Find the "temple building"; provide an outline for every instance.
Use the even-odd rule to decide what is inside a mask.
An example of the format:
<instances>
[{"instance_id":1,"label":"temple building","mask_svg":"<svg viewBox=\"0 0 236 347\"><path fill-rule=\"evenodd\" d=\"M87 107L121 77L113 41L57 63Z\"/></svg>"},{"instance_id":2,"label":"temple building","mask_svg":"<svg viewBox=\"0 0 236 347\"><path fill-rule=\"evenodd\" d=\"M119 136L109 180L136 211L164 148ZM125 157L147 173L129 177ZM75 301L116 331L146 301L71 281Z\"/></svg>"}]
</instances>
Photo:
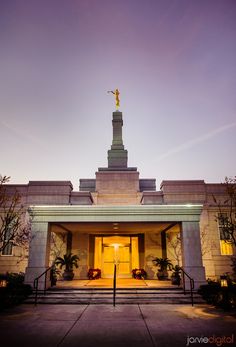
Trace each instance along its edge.
<instances>
[{"instance_id":1,"label":"temple building","mask_svg":"<svg viewBox=\"0 0 236 347\"><path fill-rule=\"evenodd\" d=\"M111 147L108 151L108 163L107 167L98 168L94 179L80 179L80 186L79 191L74 191L70 181L31 181L27 184L19 185L6 184L6 190L10 194L17 190L21 194L23 203L28 207L29 213L32 217L32 234L30 241L28 259L18 260L22 257L21 250L16 247L7 247L0 257L0 273L7 271L13 272L24 271L26 282L32 284L35 278L42 273L52 264L56 256L65 254L68 250L80 257L79 268L75 270L75 279L86 279L89 268L100 268L102 277L108 278L113 276L114 263L117 263L118 278L128 278L132 276L132 268L145 269L149 279L156 278L157 269L153 263L153 258L157 257L164 258L168 257L173 263L181 265L184 269L195 281L196 288L208 278L216 279L225 272L230 271L230 258L233 253L233 246L221 239L221 226L217 224L216 216L219 211L213 199L213 195L218 199L223 199L225 192L224 184L207 184L202 180L162 181L160 190L156 190L156 178L141 178L137 167L128 167L128 152L124 147L122 134L123 120L122 112L116 110L112 116L113 139Z\"/></svg>"}]
</instances>

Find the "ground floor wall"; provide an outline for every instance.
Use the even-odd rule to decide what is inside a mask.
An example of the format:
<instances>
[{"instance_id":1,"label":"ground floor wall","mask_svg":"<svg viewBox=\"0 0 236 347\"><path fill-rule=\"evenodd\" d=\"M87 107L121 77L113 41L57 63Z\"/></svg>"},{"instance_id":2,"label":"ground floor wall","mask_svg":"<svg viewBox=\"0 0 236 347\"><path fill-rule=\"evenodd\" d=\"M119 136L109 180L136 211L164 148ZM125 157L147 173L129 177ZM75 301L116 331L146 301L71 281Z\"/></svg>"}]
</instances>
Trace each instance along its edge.
<instances>
[{"instance_id":1,"label":"ground floor wall","mask_svg":"<svg viewBox=\"0 0 236 347\"><path fill-rule=\"evenodd\" d=\"M230 256L221 256L219 249L219 235L216 230L214 211L202 210L202 206L160 205L162 206L100 206L89 207L73 206L38 206L34 208L34 219L32 227L32 234L29 253L29 262L26 271L26 283L33 283L34 278L41 274L55 260L56 256L65 254L68 250L80 257L79 268L75 270L75 278L87 278L88 269L99 265L95 245L95 238L113 236L138 237L138 249L136 263L132 260L129 270L130 274L134 265L145 269L149 278L156 278L157 269L153 263L153 258L158 257L163 258L167 257L175 264L182 265L187 272L195 279L199 285L203 283L206 277L218 277L225 271L230 271L229 262ZM55 235L60 242L59 250L52 242L52 235ZM202 262L202 258L206 267L206 276ZM1 271L7 270L4 265ZM204 253L204 246L207 251ZM129 258L132 259L132 252ZM127 248L124 252L128 253ZM108 252L112 253L111 248Z\"/></svg>"},{"instance_id":2,"label":"ground floor wall","mask_svg":"<svg viewBox=\"0 0 236 347\"><path fill-rule=\"evenodd\" d=\"M222 247L222 242L223 242L220 238L220 229L216 218L218 211L217 209L212 207L213 208L204 209L201 215L200 222L200 229L201 245L203 264L205 268L206 272L206 278L210 279L215 280L219 279L222 274L233 272L232 271L231 263L232 264L231 258L236 255L236 251L235 247L231 244L226 244L224 250Z\"/></svg>"}]
</instances>

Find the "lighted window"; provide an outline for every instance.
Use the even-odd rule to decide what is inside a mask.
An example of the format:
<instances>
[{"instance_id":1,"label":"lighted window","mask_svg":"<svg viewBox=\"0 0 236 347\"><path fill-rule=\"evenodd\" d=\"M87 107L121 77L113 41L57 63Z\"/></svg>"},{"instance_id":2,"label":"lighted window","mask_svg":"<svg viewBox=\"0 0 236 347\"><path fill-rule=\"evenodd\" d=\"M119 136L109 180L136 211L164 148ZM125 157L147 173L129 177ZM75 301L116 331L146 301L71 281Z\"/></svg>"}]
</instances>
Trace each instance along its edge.
<instances>
[{"instance_id":1,"label":"lighted window","mask_svg":"<svg viewBox=\"0 0 236 347\"><path fill-rule=\"evenodd\" d=\"M226 235L224 231L225 226L226 228L227 218L227 213L222 213L218 215L218 217L218 224L220 239L220 245L221 255L233 255L233 242L232 244L231 239L230 235ZM219 217L223 217L221 218L219 218Z\"/></svg>"},{"instance_id":2,"label":"lighted window","mask_svg":"<svg viewBox=\"0 0 236 347\"><path fill-rule=\"evenodd\" d=\"M221 255L233 255L233 244L228 242L224 240L220 240L220 243Z\"/></svg>"}]
</instances>

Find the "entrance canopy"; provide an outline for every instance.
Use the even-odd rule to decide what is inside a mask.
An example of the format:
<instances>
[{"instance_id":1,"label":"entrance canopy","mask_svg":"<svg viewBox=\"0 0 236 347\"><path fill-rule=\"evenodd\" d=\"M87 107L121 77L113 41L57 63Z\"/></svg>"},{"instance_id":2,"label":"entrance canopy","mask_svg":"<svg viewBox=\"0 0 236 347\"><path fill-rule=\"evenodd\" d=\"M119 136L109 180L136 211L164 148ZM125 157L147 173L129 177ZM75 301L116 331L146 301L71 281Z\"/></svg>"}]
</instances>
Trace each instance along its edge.
<instances>
[{"instance_id":1,"label":"entrance canopy","mask_svg":"<svg viewBox=\"0 0 236 347\"><path fill-rule=\"evenodd\" d=\"M62 205L54 206L48 205L40 206L31 206L29 210L34 217L33 222L109 222L165 222L174 221L179 222L183 221L190 222L199 222L202 209L202 205L192 205L189 204L185 205L155 205L111 206L100 206L96 205L88 206L69 205L61 206Z\"/></svg>"},{"instance_id":2,"label":"entrance canopy","mask_svg":"<svg viewBox=\"0 0 236 347\"><path fill-rule=\"evenodd\" d=\"M151 267L151 256L157 254L157 244L153 237L158 234L164 233L168 230L177 228L181 233L182 255L182 263L187 272L191 274L200 283L204 278L204 271L202 265L199 223L202 205L149 205L115 206L100 205L84 206L79 205L53 206L32 206L29 212L33 215L31 244L29 258L29 265L26 272L27 283L31 283L34 278L45 270L49 264L50 238L50 232L59 232L63 230L74 235L73 242L74 249L83 249L83 255L80 261L79 278L86 278L88 268L97 264L102 270L104 277L110 277L114 262L119 263L119 272L122 277L131 276L131 269L138 267L142 267L146 269L149 278L153 278L154 273ZM161 252L160 256L165 257L166 253ZM124 238L118 239L117 235Z\"/></svg>"}]
</instances>

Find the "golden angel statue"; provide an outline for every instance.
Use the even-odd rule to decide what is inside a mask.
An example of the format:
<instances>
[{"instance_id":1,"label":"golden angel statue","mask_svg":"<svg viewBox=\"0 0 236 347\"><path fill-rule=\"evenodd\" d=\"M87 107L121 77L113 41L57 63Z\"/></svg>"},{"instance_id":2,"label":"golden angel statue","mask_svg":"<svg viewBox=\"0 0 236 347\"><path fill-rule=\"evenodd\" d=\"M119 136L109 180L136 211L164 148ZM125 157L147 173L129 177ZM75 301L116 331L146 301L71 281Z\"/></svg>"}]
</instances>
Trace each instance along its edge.
<instances>
[{"instance_id":1,"label":"golden angel statue","mask_svg":"<svg viewBox=\"0 0 236 347\"><path fill-rule=\"evenodd\" d=\"M115 89L115 91L108 91L108 93L111 93L115 95L116 109L118 110L120 105L120 101L119 97L120 93L118 89Z\"/></svg>"}]
</instances>

